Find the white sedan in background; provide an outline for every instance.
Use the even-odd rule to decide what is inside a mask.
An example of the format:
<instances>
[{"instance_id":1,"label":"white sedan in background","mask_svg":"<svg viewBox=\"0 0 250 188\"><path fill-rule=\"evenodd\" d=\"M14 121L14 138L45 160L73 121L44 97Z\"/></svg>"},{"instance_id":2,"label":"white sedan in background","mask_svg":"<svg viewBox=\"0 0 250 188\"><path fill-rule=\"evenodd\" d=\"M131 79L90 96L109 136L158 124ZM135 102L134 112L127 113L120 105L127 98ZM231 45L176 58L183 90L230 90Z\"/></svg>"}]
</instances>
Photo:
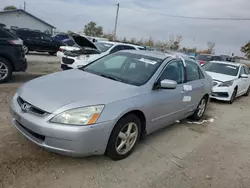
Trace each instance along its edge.
<instances>
[{"instance_id":1,"label":"white sedan in background","mask_svg":"<svg viewBox=\"0 0 250 188\"><path fill-rule=\"evenodd\" d=\"M104 41L101 41L94 43L97 48L100 52L101 53L89 54L77 55L70 53L65 53L62 58L61 63L61 68L64 70L81 67L81 66L86 65L91 62L109 54L114 53L118 51L125 50L144 50L146 49L142 46L135 45L131 44L115 42Z\"/></svg>"},{"instance_id":2,"label":"white sedan in background","mask_svg":"<svg viewBox=\"0 0 250 188\"><path fill-rule=\"evenodd\" d=\"M211 97L218 100L227 101L231 104L234 102L235 98L243 95L248 96L250 91L250 75L248 67L242 64L238 63L223 62L217 61L212 61L207 63L203 66L203 67L207 73L207 74L211 76L213 80L213 87Z\"/></svg>"}]
</instances>

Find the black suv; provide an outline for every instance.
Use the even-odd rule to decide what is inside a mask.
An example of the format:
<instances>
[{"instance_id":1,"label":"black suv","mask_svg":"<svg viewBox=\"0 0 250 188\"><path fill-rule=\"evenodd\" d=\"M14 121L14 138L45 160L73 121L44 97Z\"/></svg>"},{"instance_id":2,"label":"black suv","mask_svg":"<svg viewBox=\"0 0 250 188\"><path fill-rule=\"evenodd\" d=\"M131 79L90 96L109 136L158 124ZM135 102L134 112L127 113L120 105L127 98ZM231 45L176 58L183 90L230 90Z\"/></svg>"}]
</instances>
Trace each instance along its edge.
<instances>
[{"instance_id":1,"label":"black suv","mask_svg":"<svg viewBox=\"0 0 250 188\"><path fill-rule=\"evenodd\" d=\"M59 41L56 40L50 36L45 33L39 31L26 29L12 29L12 32L16 34L17 36L23 40L24 44L23 46L25 54L26 54L30 51L44 52L48 52L51 55L53 55L58 51L59 47L63 45L63 43Z\"/></svg>"},{"instance_id":2,"label":"black suv","mask_svg":"<svg viewBox=\"0 0 250 188\"><path fill-rule=\"evenodd\" d=\"M11 77L13 71L14 72L25 71L27 68L27 61L26 61L24 52L22 47L23 41L21 40L16 36L5 29L1 27L0 28L0 83L2 83L6 81Z\"/></svg>"}]
</instances>

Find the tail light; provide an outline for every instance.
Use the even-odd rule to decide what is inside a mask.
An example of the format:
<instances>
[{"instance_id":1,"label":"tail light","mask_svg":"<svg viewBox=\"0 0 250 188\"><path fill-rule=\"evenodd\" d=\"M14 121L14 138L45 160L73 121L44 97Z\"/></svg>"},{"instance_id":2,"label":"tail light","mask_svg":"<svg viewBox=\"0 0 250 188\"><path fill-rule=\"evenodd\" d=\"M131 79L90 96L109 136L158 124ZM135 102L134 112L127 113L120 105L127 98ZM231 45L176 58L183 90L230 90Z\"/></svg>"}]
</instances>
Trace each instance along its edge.
<instances>
[{"instance_id":1,"label":"tail light","mask_svg":"<svg viewBox=\"0 0 250 188\"><path fill-rule=\"evenodd\" d=\"M206 63L205 61L201 61L200 59L199 63L202 65Z\"/></svg>"},{"instance_id":2,"label":"tail light","mask_svg":"<svg viewBox=\"0 0 250 188\"><path fill-rule=\"evenodd\" d=\"M8 40L8 42L14 45L23 45L23 41L21 39L17 39L15 40Z\"/></svg>"},{"instance_id":3,"label":"tail light","mask_svg":"<svg viewBox=\"0 0 250 188\"><path fill-rule=\"evenodd\" d=\"M64 51L60 48L57 50L60 52Z\"/></svg>"}]
</instances>

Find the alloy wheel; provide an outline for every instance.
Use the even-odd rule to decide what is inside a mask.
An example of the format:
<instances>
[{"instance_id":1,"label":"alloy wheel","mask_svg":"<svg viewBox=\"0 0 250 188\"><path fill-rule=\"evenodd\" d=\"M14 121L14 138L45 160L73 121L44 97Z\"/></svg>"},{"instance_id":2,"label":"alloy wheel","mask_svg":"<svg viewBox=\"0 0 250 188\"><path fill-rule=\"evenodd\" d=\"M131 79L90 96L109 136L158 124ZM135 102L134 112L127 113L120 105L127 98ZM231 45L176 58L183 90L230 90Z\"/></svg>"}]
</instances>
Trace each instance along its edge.
<instances>
[{"instance_id":1,"label":"alloy wheel","mask_svg":"<svg viewBox=\"0 0 250 188\"><path fill-rule=\"evenodd\" d=\"M23 44L23 49L25 54L29 53L28 52L28 47L24 45Z\"/></svg>"},{"instance_id":2,"label":"alloy wheel","mask_svg":"<svg viewBox=\"0 0 250 188\"><path fill-rule=\"evenodd\" d=\"M5 79L8 75L8 68L4 63L0 62L0 80L1 80Z\"/></svg>"},{"instance_id":3,"label":"alloy wheel","mask_svg":"<svg viewBox=\"0 0 250 188\"><path fill-rule=\"evenodd\" d=\"M202 116L205 111L206 107L206 100L204 99L203 98L198 107L198 112L197 114L200 118Z\"/></svg>"},{"instance_id":4,"label":"alloy wheel","mask_svg":"<svg viewBox=\"0 0 250 188\"><path fill-rule=\"evenodd\" d=\"M116 144L115 145L117 153L121 155L125 155L127 153L132 149L136 142L138 137L138 128L136 124L132 122L130 123L129 123L123 127L118 135L118 136L116 140Z\"/></svg>"}]
</instances>

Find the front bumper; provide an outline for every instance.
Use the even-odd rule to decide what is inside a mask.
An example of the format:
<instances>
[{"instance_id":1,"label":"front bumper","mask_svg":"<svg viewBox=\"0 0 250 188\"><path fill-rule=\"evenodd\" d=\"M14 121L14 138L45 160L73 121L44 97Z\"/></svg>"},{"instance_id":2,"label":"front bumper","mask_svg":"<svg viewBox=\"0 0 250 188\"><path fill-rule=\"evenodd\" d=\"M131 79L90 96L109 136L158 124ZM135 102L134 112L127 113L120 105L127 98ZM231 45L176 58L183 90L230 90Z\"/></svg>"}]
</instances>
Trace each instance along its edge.
<instances>
[{"instance_id":1,"label":"front bumper","mask_svg":"<svg viewBox=\"0 0 250 188\"><path fill-rule=\"evenodd\" d=\"M58 153L63 155L74 156L80 156L99 155L104 154L108 143L109 137L114 126L115 122L112 121L100 123L89 126L78 126L64 125L56 124L48 122L54 115L50 114L43 117L28 113L23 113L19 105L16 101L16 97L14 96L11 106L10 110L13 118L12 121L12 125L22 134L28 139L32 142L50 151Z\"/></svg>"},{"instance_id":2,"label":"front bumper","mask_svg":"<svg viewBox=\"0 0 250 188\"><path fill-rule=\"evenodd\" d=\"M213 87L212 90L212 94L211 92L210 98L218 100L226 101L230 101L233 91L234 90L230 87Z\"/></svg>"}]
</instances>

